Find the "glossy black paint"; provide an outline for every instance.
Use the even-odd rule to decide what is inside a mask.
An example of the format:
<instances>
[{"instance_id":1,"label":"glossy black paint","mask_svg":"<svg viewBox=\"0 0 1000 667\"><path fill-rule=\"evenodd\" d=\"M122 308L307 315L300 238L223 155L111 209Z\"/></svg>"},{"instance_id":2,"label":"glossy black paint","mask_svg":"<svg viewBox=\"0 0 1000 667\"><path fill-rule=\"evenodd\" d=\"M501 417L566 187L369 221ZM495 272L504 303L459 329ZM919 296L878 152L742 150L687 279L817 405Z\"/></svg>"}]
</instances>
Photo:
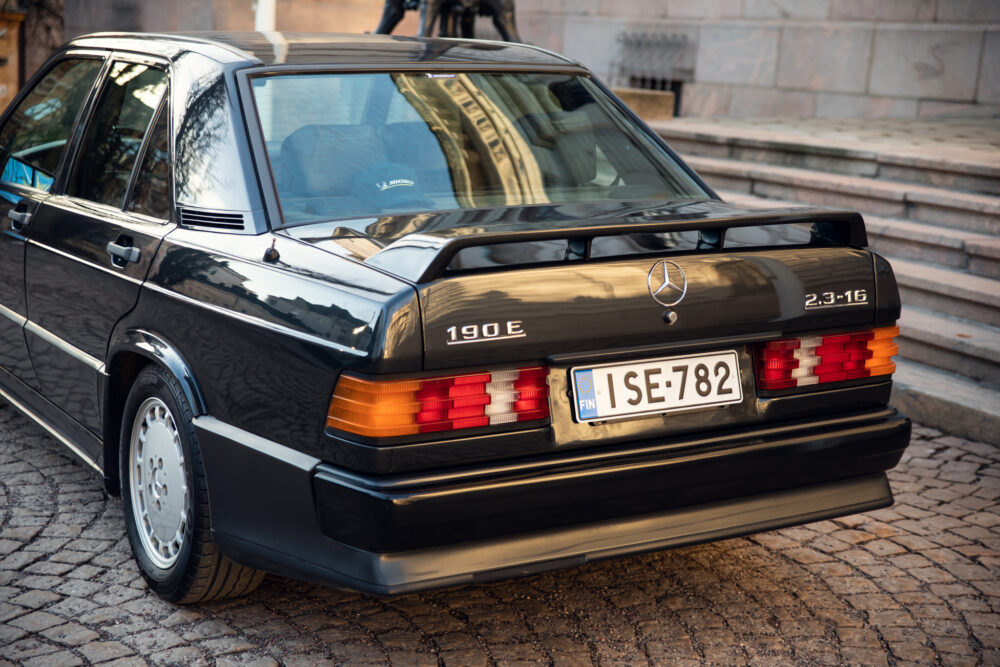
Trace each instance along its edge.
<instances>
[{"instance_id":1,"label":"glossy black paint","mask_svg":"<svg viewBox=\"0 0 1000 667\"><path fill-rule=\"evenodd\" d=\"M53 195L45 201L34 217L26 254L25 286L31 319L26 335L39 385L43 393L75 419L97 434L102 424L95 386L103 367L112 330L119 320L134 307L142 284L162 236L170 227L161 222L143 221L107 206ZM118 264L106 248L111 242L139 250L138 261Z\"/></svg>"},{"instance_id":2,"label":"glossy black paint","mask_svg":"<svg viewBox=\"0 0 1000 667\"><path fill-rule=\"evenodd\" d=\"M254 149L254 122L246 120L239 90L241 76L262 65L392 69L446 66L582 70L557 56L525 46L361 36L290 37L285 52L255 34L225 36L87 36L69 46L99 57L145 54L168 67L176 210L170 220L156 221L66 196L63 172L49 194L5 184L0 202L0 394L24 409L106 476L108 489L115 491L121 408L132 380L145 363L161 364L178 378L192 407L207 471L216 542L231 558L276 572L382 593L464 583L731 535L877 507L892 501L882 472L896 464L909 436L909 421L886 408L892 381L883 378L767 396L756 391L751 345L785 335L833 332L892 324L899 315L898 291L887 261L869 251L860 215L835 211L743 211L714 200L526 206L339 221L278 229L273 186ZM522 424L515 430L373 441L326 429L329 401L340 373L401 377L542 363L549 366L551 423ZM730 349L738 354L744 399L740 405L584 425L573 420L568 374L572 366ZM671 325L648 293L647 273L660 258L672 259L686 272L690 288ZM725 232L738 226L812 224L809 243L778 247L725 247ZM460 346L446 346L447 327L480 321L521 321L525 338ZM864 289L875 295L866 306L806 312L802 296L809 291ZM225 233L181 225L185 208L241 214L245 228ZM685 231L702 236L697 247L648 244L651 239ZM5 212L17 200L32 211L32 225L15 232ZM481 270L458 270L457 258L466 250L488 257ZM136 248L137 261L115 264L108 243ZM533 262L521 262L549 242L565 242L566 250ZM602 256L591 246L613 236L626 250Z\"/></svg>"},{"instance_id":3,"label":"glossy black paint","mask_svg":"<svg viewBox=\"0 0 1000 667\"><path fill-rule=\"evenodd\" d=\"M538 213L539 208L581 210L591 214L595 206L567 205L552 207L525 207L511 211L502 208L503 217L496 219L497 208L426 215L383 219L378 222L379 238L398 239L364 261L415 283L428 282L441 276L460 252L470 248L551 240L575 240L581 242L581 258L590 259L592 239L627 234L654 234L694 230L704 234L711 232L722 235L729 228L767 224L812 223L818 237L821 232L837 243L858 247L868 245L863 223L857 213L817 212L762 212L741 210L708 200L649 206L639 210L633 206L619 205L625 210L614 211L613 204L600 207L619 213L617 221L595 217L574 218L565 214L544 216L545 226L539 226L538 219L524 213ZM444 221L440 228L435 222Z\"/></svg>"},{"instance_id":4,"label":"glossy black paint","mask_svg":"<svg viewBox=\"0 0 1000 667\"><path fill-rule=\"evenodd\" d=\"M749 429L727 439L648 441L599 453L569 454L543 461L514 462L476 470L397 477L366 477L321 463L315 474L316 499L321 525L327 537L373 552L398 552L601 521L620 516L642 514L881 472L897 464L910 436L909 420L882 410L836 424L812 423L796 432L792 427L762 436ZM823 436L810 435L804 445L801 430L824 430ZM850 437L850 430L867 430L865 438ZM726 457L717 456L717 447L726 447Z\"/></svg>"},{"instance_id":5,"label":"glossy black paint","mask_svg":"<svg viewBox=\"0 0 1000 667\"><path fill-rule=\"evenodd\" d=\"M11 199L17 199L16 204L5 197L0 198L0 367L5 368L16 377L36 388L37 384L24 336L24 327L27 315L24 291L24 261L26 237L21 229L15 230L7 213L12 211L33 215L41 197L29 188L21 188L8 184L0 184L0 188Z\"/></svg>"},{"instance_id":6,"label":"glossy black paint","mask_svg":"<svg viewBox=\"0 0 1000 667\"><path fill-rule=\"evenodd\" d=\"M102 446L100 439L48 400L34 388L26 384L4 368L0 368L0 397L24 412L70 449L88 466L99 473L105 469L105 460L101 454Z\"/></svg>"},{"instance_id":7,"label":"glossy black paint","mask_svg":"<svg viewBox=\"0 0 1000 667\"><path fill-rule=\"evenodd\" d=\"M317 455L327 454L335 446L322 436L327 409L335 382L343 367L369 372L419 372L423 358L416 292L407 284L290 239L225 235L178 229L165 239L135 309L127 319L128 326L156 332L177 347L194 370L210 413L226 422ZM266 264L261 258L272 241L282 260Z\"/></svg>"},{"instance_id":8,"label":"glossy black paint","mask_svg":"<svg viewBox=\"0 0 1000 667\"><path fill-rule=\"evenodd\" d=\"M213 528L214 541L243 562L281 574L384 595L505 578L620 555L684 545L887 506L893 501L883 472L864 473L894 465L909 439L909 421L890 409L688 440L648 442L627 451L615 450L544 460L515 460L504 466L433 473L411 477L370 477L337 471L317 460L206 417L194 420L213 467L224 465L242 472L210 485L213 506L219 510ZM731 498L649 513L634 513L580 525L580 516L571 514L597 492L632 507L670 505L670 489L678 488L693 499L711 494L718 473L734 474L722 491ZM497 537L455 543L456 531L486 533L507 511L519 511L518 501L525 490L540 499L547 513L524 512L522 525ZM615 475L640 480L644 469L690 473L677 487L652 481L629 502L628 488L608 483ZM423 530L446 538L435 546L405 550L366 550L358 542L381 540L387 544L421 543L422 537L407 524L410 518L424 521ZM826 474L819 463L831 464L853 476L818 485L804 473ZM735 462L717 452L737 450L744 463L763 472L760 480L728 467ZM777 454L791 455L803 468L801 477L787 465ZM316 508L305 484L315 474ZM785 491L759 491L788 482L800 484ZM442 500L457 491L464 502L441 504ZM319 532L321 520L328 532L345 536L347 543ZM460 515L466 517L449 531L443 522ZM569 476L556 475L561 466L577 467ZM846 458L847 450L857 446L855 459ZM559 514L572 525L558 526ZM694 465L699 460L710 462L707 467ZM352 521L361 514L370 522Z\"/></svg>"}]
</instances>

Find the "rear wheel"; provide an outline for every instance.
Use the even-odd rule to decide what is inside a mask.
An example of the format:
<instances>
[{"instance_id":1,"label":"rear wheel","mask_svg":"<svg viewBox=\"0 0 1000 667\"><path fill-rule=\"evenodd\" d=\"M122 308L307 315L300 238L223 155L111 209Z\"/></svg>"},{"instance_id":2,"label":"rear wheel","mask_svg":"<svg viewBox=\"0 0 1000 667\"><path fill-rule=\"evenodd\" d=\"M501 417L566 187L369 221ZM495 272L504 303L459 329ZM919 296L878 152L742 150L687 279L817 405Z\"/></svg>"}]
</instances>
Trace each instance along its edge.
<instances>
[{"instance_id":1,"label":"rear wheel","mask_svg":"<svg viewBox=\"0 0 1000 667\"><path fill-rule=\"evenodd\" d=\"M264 573L235 563L219 553L212 543L206 479L197 439L193 426L191 409L176 379L159 366L148 366L138 376L126 400L120 439L121 485L127 532L134 556L149 587L166 600L182 604L244 595L255 589L264 578Z\"/></svg>"}]
</instances>

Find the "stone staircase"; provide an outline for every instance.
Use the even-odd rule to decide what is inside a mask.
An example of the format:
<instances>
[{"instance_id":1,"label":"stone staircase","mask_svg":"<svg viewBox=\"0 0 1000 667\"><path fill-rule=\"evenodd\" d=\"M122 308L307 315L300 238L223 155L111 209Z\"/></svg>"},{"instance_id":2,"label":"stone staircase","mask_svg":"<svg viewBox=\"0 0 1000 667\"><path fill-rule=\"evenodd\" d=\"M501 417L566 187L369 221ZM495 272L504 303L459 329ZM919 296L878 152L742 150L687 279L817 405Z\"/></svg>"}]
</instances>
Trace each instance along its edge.
<instances>
[{"instance_id":1,"label":"stone staircase","mask_svg":"<svg viewBox=\"0 0 1000 667\"><path fill-rule=\"evenodd\" d=\"M724 125L720 127L682 120L653 124L655 128L726 201L752 209L808 205L857 210L864 213L871 247L892 262L904 306L900 323L900 346L893 401L916 420L964 437L1000 444L1000 155L995 166L972 151L916 150L904 141L839 142L831 147L828 137L818 140L811 136Z\"/></svg>"}]
</instances>

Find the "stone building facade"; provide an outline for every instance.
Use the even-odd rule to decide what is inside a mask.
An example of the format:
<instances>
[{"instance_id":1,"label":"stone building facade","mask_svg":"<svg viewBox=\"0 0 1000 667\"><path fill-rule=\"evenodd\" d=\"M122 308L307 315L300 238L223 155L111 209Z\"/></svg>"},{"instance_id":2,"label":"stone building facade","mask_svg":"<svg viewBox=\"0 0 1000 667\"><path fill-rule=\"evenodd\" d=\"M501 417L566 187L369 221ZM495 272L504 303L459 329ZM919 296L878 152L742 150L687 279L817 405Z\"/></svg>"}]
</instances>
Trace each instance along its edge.
<instances>
[{"instance_id":1,"label":"stone building facade","mask_svg":"<svg viewBox=\"0 0 1000 667\"><path fill-rule=\"evenodd\" d=\"M691 74L681 87L680 115L690 116L774 117L919 117L1000 115L1000 0L579 0L519 0L519 24L524 38L582 61L603 77L613 77L620 45L617 38L624 33L665 33L685 36L689 48L681 60Z\"/></svg>"},{"instance_id":2,"label":"stone building facade","mask_svg":"<svg viewBox=\"0 0 1000 667\"><path fill-rule=\"evenodd\" d=\"M518 25L525 40L569 55L593 69L600 76L620 84L623 72L632 65L621 39L671 37L670 72L662 75L679 94L679 115L753 117L895 117L1000 116L1000 0L518 0ZM250 30L254 24L253 0L65 0L65 36L98 30L120 29L157 31L211 29ZM365 32L374 29L382 10L381 0L277 0L277 30L295 31ZM409 12L396 33L416 34L416 12ZM481 36L496 36L487 22L481 19L476 28Z\"/></svg>"}]
</instances>

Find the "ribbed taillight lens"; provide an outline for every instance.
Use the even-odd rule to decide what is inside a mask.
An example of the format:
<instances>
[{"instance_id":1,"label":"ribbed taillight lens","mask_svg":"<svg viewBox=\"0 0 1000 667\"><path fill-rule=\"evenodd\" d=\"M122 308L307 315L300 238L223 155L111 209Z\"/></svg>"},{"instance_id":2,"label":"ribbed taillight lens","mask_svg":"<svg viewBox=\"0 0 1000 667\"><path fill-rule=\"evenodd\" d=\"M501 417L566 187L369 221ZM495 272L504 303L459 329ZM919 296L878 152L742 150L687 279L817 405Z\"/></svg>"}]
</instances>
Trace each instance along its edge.
<instances>
[{"instance_id":1,"label":"ribbed taillight lens","mask_svg":"<svg viewBox=\"0 0 1000 667\"><path fill-rule=\"evenodd\" d=\"M396 437L443 431L450 431L548 418L549 414L547 376L547 367L533 367L459 375L402 380L367 380L344 374L339 379L331 401L327 423L332 428L372 438Z\"/></svg>"},{"instance_id":2,"label":"ribbed taillight lens","mask_svg":"<svg viewBox=\"0 0 1000 667\"><path fill-rule=\"evenodd\" d=\"M776 340L759 345L756 351L758 388L764 390L777 390L891 374L896 369L892 358L899 350L894 340L900 330L896 326L825 336L816 336Z\"/></svg>"}]
</instances>

